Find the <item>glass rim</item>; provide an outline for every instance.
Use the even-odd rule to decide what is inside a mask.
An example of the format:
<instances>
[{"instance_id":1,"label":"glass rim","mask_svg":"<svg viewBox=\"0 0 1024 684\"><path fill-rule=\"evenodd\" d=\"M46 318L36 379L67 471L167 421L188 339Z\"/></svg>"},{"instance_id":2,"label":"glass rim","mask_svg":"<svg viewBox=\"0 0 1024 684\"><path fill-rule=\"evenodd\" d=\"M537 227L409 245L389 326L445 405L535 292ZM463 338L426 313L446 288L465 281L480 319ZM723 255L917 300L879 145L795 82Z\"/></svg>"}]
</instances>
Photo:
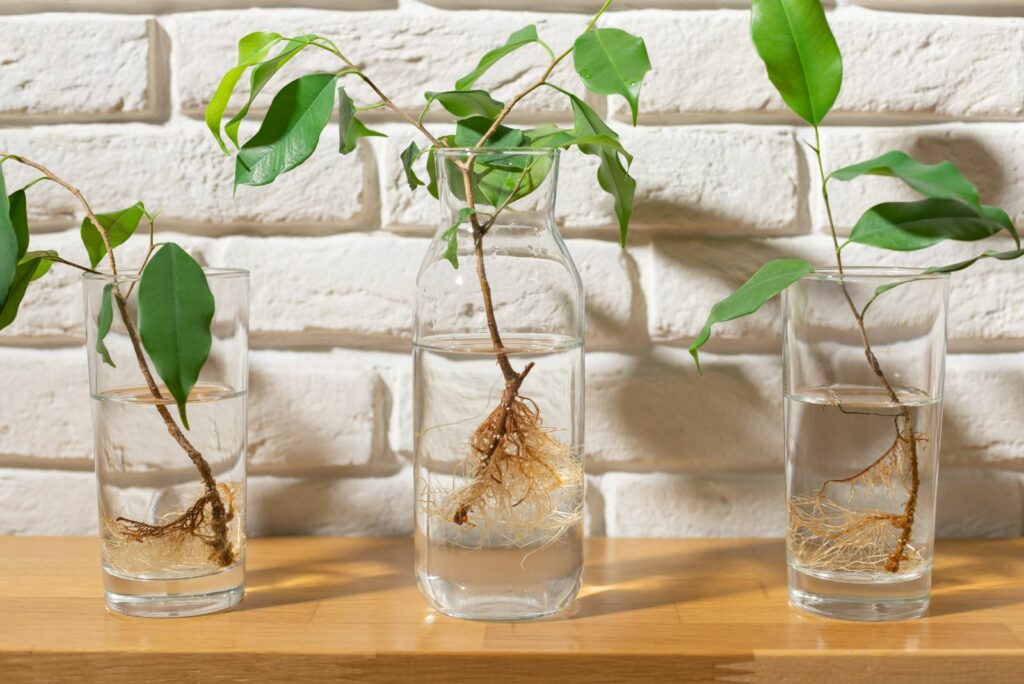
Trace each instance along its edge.
<instances>
[{"instance_id":1,"label":"glass rim","mask_svg":"<svg viewBox=\"0 0 1024 684\"><path fill-rule=\"evenodd\" d=\"M203 272L207 279L220 280L239 278L249 278L250 274L248 270L240 268L212 267L202 267ZM93 273L87 272L82 275L82 281L98 281L111 282L116 279L110 272L101 271ZM129 282L141 280L141 274L136 268L118 272L116 278L117 282Z\"/></svg>"},{"instance_id":2,"label":"glass rim","mask_svg":"<svg viewBox=\"0 0 1024 684\"><path fill-rule=\"evenodd\" d=\"M561 150L557 148L511 147L493 147L486 146L478 148L458 147L444 147L436 148L435 154L444 157L491 156L501 155L506 156L549 156L556 157L560 154Z\"/></svg>"},{"instance_id":3,"label":"glass rim","mask_svg":"<svg viewBox=\"0 0 1024 684\"><path fill-rule=\"evenodd\" d=\"M889 280L903 277L915 280L949 280L951 273L929 272L927 268L919 267L860 266L844 266L842 274L837 267L814 268L813 272L805 275L800 279L805 280L834 281L867 280Z\"/></svg>"}]
</instances>

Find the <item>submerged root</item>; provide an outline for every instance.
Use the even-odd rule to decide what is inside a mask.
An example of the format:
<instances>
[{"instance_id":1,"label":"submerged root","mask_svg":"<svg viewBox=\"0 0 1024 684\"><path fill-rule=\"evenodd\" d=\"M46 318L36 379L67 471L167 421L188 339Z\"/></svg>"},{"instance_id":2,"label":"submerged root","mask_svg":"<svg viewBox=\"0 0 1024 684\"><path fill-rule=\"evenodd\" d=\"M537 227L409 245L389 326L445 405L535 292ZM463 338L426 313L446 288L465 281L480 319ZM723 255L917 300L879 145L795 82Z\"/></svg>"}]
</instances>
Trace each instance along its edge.
<instances>
[{"instance_id":1,"label":"submerged root","mask_svg":"<svg viewBox=\"0 0 1024 684\"><path fill-rule=\"evenodd\" d=\"M508 385L499 404L478 426L469 442L469 453L456 469L456 481L463 483L437 504L434 514L455 524L498 535L507 543L530 544L541 538L553 541L564 531L583 518L580 490L583 486L583 468L576 454L543 425L540 411L535 402L518 394L518 386L529 371L529 365L515 382ZM568 510L556 504L555 496L573 503Z\"/></svg>"},{"instance_id":2,"label":"submerged root","mask_svg":"<svg viewBox=\"0 0 1024 684\"><path fill-rule=\"evenodd\" d=\"M927 436L914 431L909 411L904 408L894 419L896 433L892 444L883 454L863 470L849 477L825 481L814 495L792 497L789 503L789 537L790 552L796 562L807 569L826 572L877 572L883 569L887 572L911 571L924 562L920 552L910 544L917 502L918 480L918 446L927 440ZM890 512L867 506L855 506L858 493L869 489L868 495L906 493L906 499L900 512ZM849 505L843 505L828 495L830 490L844 485Z\"/></svg>"},{"instance_id":3,"label":"submerged root","mask_svg":"<svg viewBox=\"0 0 1024 684\"><path fill-rule=\"evenodd\" d=\"M234 491L221 483L215 490L208 490L180 515L167 523L156 525L121 517L113 521L114 535L129 542L141 543L159 540L173 548L179 548L192 539L199 540L208 547L208 560L222 567L228 567L236 561L236 553L228 538L228 525L235 517Z\"/></svg>"}]
</instances>

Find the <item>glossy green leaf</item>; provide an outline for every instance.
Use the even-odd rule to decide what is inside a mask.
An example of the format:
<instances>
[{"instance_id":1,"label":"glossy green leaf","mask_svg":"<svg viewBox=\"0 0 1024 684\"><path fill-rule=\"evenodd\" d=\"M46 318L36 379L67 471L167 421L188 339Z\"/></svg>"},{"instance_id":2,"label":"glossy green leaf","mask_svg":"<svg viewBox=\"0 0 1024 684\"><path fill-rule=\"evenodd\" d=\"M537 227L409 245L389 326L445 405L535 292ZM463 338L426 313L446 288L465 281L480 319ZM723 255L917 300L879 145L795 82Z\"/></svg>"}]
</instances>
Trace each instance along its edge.
<instances>
[{"instance_id":1,"label":"glossy green leaf","mask_svg":"<svg viewBox=\"0 0 1024 684\"><path fill-rule=\"evenodd\" d=\"M60 259L57 252L53 250L44 250L42 251L30 251L25 254L20 261L19 265L31 261L38 260L37 268L31 277L32 281L40 279L50 271L54 262Z\"/></svg>"},{"instance_id":2,"label":"glossy green leaf","mask_svg":"<svg viewBox=\"0 0 1024 684\"><path fill-rule=\"evenodd\" d=\"M10 204L6 190L6 183L1 167L0 169L0 303L5 302L16 277L16 272L21 250L19 236L12 221Z\"/></svg>"},{"instance_id":3,"label":"glossy green leaf","mask_svg":"<svg viewBox=\"0 0 1024 684\"><path fill-rule=\"evenodd\" d=\"M575 129L569 130L551 126L544 126L524 131L526 142L530 147L541 148L555 148L562 149L577 145L598 145L608 147L624 157L628 162L632 162L632 155L626 151L617 138L602 134L594 134L580 135Z\"/></svg>"},{"instance_id":4,"label":"glossy green leaf","mask_svg":"<svg viewBox=\"0 0 1024 684\"><path fill-rule=\"evenodd\" d=\"M751 26L753 41L757 51L767 68L769 78L787 105L800 117L811 125L819 125L836 101L842 85L843 70L841 54L830 27L820 0L752 0Z\"/></svg>"},{"instance_id":5,"label":"glossy green leaf","mask_svg":"<svg viewBox=\"0 0 1024 684\"><path fill-rule=\"evenodd\" d=\"M384 133L372 130L365 126L357 117L354 103L345 91L345 87L338 87L339 134L339 153L348 154L355 150L359 139L365 137L387 137Z\"/></svg>"},{"instance_id":6,"label":"glossy green leaf","mask_svg":"<svg viewBox=\"0 0 1024 684\"><path fill-rule=\"evenodd\" d=\"M333 111L337 78L334 74L316 73L299 77L285 86L274 98L256 135L242 146L236 160L235 185L259 186L271 183L282 173L292 170L306 160L314 151Z\"/></svg>"},{"instance_id":7,"label":"glossy green leaf","mask_svg":"<svg viewBox=\"0 0 1024 684\"><path fill-rule=\"evenodd\" d=\"M933 165L922 164L901 151L892 151L873 159L837 170L830 175L837 180L848 181L864 175L888 176L898 178L918 192L928 197L938 199L957 199L972 205L980 209L980 202L977 188L950 162L946 161Z\"/></svg>"},{"instance_id":8,"label":"glossy green leaf","mask_svg":"<svg viewBox=\"0 0 1024 684\"><path fill-rule=\"evenodd\" d=\"M577 38L573 47L574 67L586 87L593 92L602 95L620 95L625 98L631 108L633 125L637 123L639 94L645 74L652 69L643 39L617 28L598 28L584 33Z\"/></svg>"},{"instance_id":9,"label":"glossy green leaf","mask_svg":"<svg viewBox=\"0 0 1024 684\"><path fill-rule=\"evenodd\" d=\"M39 267L41 260L36 258L16 265L15 273L12 282L0 307L0 331L10 325L15 319L28 287Z\"/></svg>"},{"instance_id":10,"label":"glossy green leaf","mask_svg":"<svg viewBox=\"0 0 1024 684\"><path fill-rule=\"evenodd\" d=\"M501 59L511 53L526 45L539 42L536 26L531 24L512 33L503 46L490 51L483 56L476 67L469 73L456 82L456 90L468 90L487 70Z\"/></svg>"},{"instance_id":11,"label":"glossy green leaf","mask_svg":"<svg viewBox=\"0 0 1024 684\"><path fill-rule=\"evenodd\" d=\"M254 67L251 75L250 94L245 104L225 125L224 129L227 136L237 148L239 146L238 131L242 121L248 113L255 99L267 84L280 69L309 45L311 41L319 36L308 34L289 41L279 54L258 64Z\"/></svg>"},{"instance_id":12,"label":"glossy green leaf","mask_svg":"<svg viewBox=\"0 0 1024 684\"><path fill-rule=\"evenodd\" d=\"M599 186L613 198L615 212L619 222L620 234L620 245L625 246L632 213L636 182L629 174L616 148L594 143L585 143L578 146L582 153L598 157L600 161L597 176ZM568 93L574 111L575 133L581 137L600 136L617 140L618 136L611 128L607 126L596 112L579 98Z\"/></svg>"},{"instance_id":13,"label":"glossy green leaf","mask_svg":"<svg viewBox=\"0 0 1024 684\"><path fill-rule=\"evenodd\" d=\"M108 283L104 288L101 295L101 305L97 320L96 344L95 348L105 364L116 368L116 364L112 360L104 341L111 328L113 320L113 283Z\"/></svg>"},{"instance_id":14,"label":"glossy green leaf","mask_svg":"<svg viewBox=\"0 0 1024 684\"><path fill-rule=\"evenodd\" d=\"M492 124L492 120L482 117L471 117L457 122L456 131L454 141L456 147L467 148L475 147ZM485 143L486 148L503 148L520 147L524 145L524 136L522 131L501 125L498 127Z\"/></svg>"},{"instance_id":15,"label":"glossy green leaf","mask_svg":"<svg viewBox=\"0 0 1024 684\"><path fill-rule=\"evenodd\" d=\"M926 248L944 240L975 241L989 237L1004 229L1003 225L987 217L971 206L957 200L939 199L928 199L915 202L878 204L867 211L853 228L849 238L851 242L897 251L911 251Z\"/></svg>"},{"instance_id":16,"label":"glossy green leaf","mask_svg":"<svg viewBox=\"0 0 1024 684\"><path fill-rule=\"evenodd\" d=\"M413 168L413 163L420 157L420 151L416 142L412 142L400 155L406 179L410 189L414 190L418 187L424 185L415 172Z\"/></svg>"},{"instance_id":17,"label":"glossy green leaf","mask_svg":"<svg viewBox=\"0 0 1024 684\"><path fill-rule=\"evenodd\" d=\"M270 32L257 32L246 35L239 41L238 48L239 57L237 65L226 72L205 111L205 122L225 154L230 153L220 134L221 121L237 82L248 68L260 62L269 52L274 45L284 38L278 34Z\"/></svg>"},{"instance_id":18,"label":"glossy green leaf","mask_svg":"<svg viewBox=\"0 0 1024 684\"><path fill-rule=\"evenodd\" d=\"M29 230L27 212L27 200L25 190L18 190L8 197L10 219L17 237L18 243L18 257L19 261L28 251L29 241Z\"/></svg>"},{"instance_id":19,"label":"glossy green leaf","mask_svg":"<svg viewBox=\"0 0 1024 684\"><path fill-rule=\"evenodd\" d=\"M931 273L950 273L966 269L981 260L990 258L1005 261L1017 259L1024 255L1024 249L1018 249L1016 250L1000 252L993 250L988 250L982 254L974 258L952 264L943 266L929 268L926 272Z\"/></svg>"},{"instance_id":20,"label":"glossy green leaf","mask_svg":"<svg viewBox=\"0 0 1024 684\"><path fill-rule=\"evenodd\" d=\"M981 213L987 218L997 223L1010 233L1018 248L1021 246L1021 240L1017 229L1008 214L1002 208L986 205L981 205Z\"/></svg>"},{"instance_id":21,"label":"glossy green leaf","mask_svg":"<svg viewBox=\"0 0 1024 684\"><path fill-rule=\"evenodd\" d=\"M209 355L212 343L210 328L215 310L214 298L202 269L190 255L174 243L168 243L159 248L144 269L139 286L138 302L139 332L144 346L158 374L177 403L183 424L187 428L186 402Z\"/></svg>"},{"instance_id":22,"label":"glossy green leaf","mask_svg":"<svg viewBox=\"0 0 1024 684\"><path fill-rule=\"evenodd\" d=\"M144 205L140 202L122 210L106 213L96 214L97 219L102 227L106 230L111 247L115 249L129 239L135 232L145 213ZM80 231L82 240L90 259L90 264L94 269L108 252L99 232L87 216L82 222Z\"/></svg>"},{"instance_id":23,"label":"glossy green leaf","mask_svg":"<svg viewBox=\"0 0 1024 684\"><path fill-rule=\"evenodd\" d=\"M713 325L750 315L762 307L765 303L814 270L810 263L801 259L780 259L767 262L748 280L734 292L714 305L704 326L689 349L700 370L699 350L710 338Z\"/></svg>"},{"instance_id":24,"label":"glossy green leaf","mask_svg":"<svg viewBox=\"0 0 1024 684\"><path fill-rule=\"evenodd\" d=\"M446 248L441 257L447 260L456 271L459 267L458 254L458 238L457 233L459 226L475 213L472 208L466 207L460 210L454 223L441 234L441 239L446 243Z\"/></svg>"},{"instance_id":25,"label":"glossy green leaf","mask_svg":"<svg viewBox=\"0 0 1024 684\"><path fill-rule=\"evenodd\" d=\"M492 98L485 90L469 90L457 91L433 92L425 93L428 105L435 101L451 114L461 118L480 116L492 121L502 112L504 107L503 103Z\"/></svg>"}]
</instances>

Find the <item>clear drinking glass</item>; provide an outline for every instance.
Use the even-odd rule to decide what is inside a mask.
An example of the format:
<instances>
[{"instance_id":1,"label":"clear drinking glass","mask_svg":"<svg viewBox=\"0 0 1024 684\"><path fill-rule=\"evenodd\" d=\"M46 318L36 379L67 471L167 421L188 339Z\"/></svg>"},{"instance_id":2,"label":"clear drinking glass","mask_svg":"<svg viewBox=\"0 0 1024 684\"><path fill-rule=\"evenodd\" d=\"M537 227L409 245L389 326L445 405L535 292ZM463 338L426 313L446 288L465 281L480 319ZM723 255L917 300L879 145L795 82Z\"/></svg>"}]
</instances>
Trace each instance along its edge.
<instances>
[{"instance_id":1,"label":"clear drinking glass","mask_svg":"<svg viewBox=\"0 0 1024 684\"><path fill-rule=\"evenodd\" d=\"M881 621L918 617L926 613L929 604L945 366L948 276L911 269L847 268L844 273L820 270L791 286L784 294L784 373L787 491L789 520L787 540L791 604L812 613L842 619Z\"/></svg>"},{"instance_id":2,"label":"clear drinking glass","mask_svg":"<svg viewBox=\"0 0 1024 684\"><path fill-rule=\"evenodd\" d=\"M109 275L88 274L83 277L99 511L99 524L107 606L114 611L134 616L169 617L199 615L229 608L239 602L243 596L246 475L246 404L248 369L248 272L240 270L206 269L205 273L216 302L211 352L187 404L190 429L183 429L175 403L153 370L160 398L155 398L142 372L133 342L116 304L111 328L104 341L115 367L105 363L96 349L97 323L105 287L114 281ZM137 331L138 274L119 275L117 285L128 300L129 315ZM166 417L181 428L182 439L171 436ZM186 444L196 449L202 461L186 451ZM209 465L209 472L201 474L202 463ZM155 368L143 351L148 369Z\"/></svg>"},{"instance_id":3,"label":"clear drinking glass","mask_svg":"<svg viewBox=\"0 0 1024 684\"><path fill-rule=\"evenodd\" d=\"M435 609L454 617L489 620L528 619L558 612L572 603L580 587L583 561L583 299L580 278L554 222L558 156L555 150L513 149L439 150L437 172L443 219L418 273L414 346L415 515L416 577L421 591ZM474 216L467 215L466 180L460 167L471 169Z\"/></svg>"}]
</instances>

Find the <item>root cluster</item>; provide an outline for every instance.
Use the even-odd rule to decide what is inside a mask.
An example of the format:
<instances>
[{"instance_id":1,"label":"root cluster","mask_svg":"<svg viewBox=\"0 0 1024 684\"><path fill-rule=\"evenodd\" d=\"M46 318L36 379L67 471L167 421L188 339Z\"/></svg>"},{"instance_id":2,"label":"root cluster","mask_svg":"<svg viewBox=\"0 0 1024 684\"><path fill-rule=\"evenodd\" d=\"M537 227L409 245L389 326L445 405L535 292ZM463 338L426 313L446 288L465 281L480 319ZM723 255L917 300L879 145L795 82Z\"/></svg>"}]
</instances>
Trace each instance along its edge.
<instances>
[{"instance_id":1,"label":"root cluster","mask_svg":"<svg viewBox=\"0 0 1024 684\"><path fill-rule=\"evenodd\" d=\"M912 571L924 562L920 551L909 544L917 502L918 478L918 446L928 438L914 431L909 412L904 408L894 419L896 435L890 447L868 467L847 478L828 480L812 495L790 497L789 506L789 537L790 552L796 562L807 569L828 572L857 572L874 573L883 570L890 573ZM905 494L907 498L900 512L891 512L872 507L857 507L856 500L859 490L869 490L873 493ZM838 502L830 492L844 487L848 505Z\"/></svg>"},{"instance_id":2,"label":"root cluster","mask_svg":"<svg viewBox=\"0 0 1024 684\"><path fill-rule=\"evenodd\" d=\"M208 561L222 567L228 567L236 561L237 553L228 539L228 525L236 516L235 496L238 490L220 483L216 489L208 490L180 515L163 524L151 524L123 517L119 517L109 523L113 535L122 540L138 544L145 543L152 547L181 552L185 546L197 541L205 547Z\"/></svg>"},{"instance_id":3,"label":"root cluster","mask_svg":"<svg viewBox=\"0 0 1024 684\"><path fill-rule=\"evenodd\" d=\"M540 411L535 402L519 395L517 383L507 387L501 401L476 429L469 442L469 452L456 469L456 487L438 503L433 513L446 521L499 536L504 543L523 544L535 543L538 538L557 539L558 535L582 519L581 489L583 485L583 468L578 458L568 446L544 427ZM568 510L555 501L556 492L560 500L572 502Z\"/></svg>"}]
</instances>

